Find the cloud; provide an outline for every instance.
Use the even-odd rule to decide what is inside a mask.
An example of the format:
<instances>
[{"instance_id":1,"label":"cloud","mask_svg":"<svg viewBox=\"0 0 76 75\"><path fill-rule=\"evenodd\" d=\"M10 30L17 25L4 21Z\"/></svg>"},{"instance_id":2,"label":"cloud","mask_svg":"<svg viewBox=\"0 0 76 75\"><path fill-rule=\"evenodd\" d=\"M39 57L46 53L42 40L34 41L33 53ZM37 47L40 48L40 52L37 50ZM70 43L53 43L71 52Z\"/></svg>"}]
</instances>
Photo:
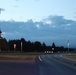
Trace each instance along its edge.
<instances>
[{"instance_id":1,"label":"cloud","mask_svg":"<svg viewBox=\"0 0 76 75\"><path fill-rule=\"evenodd\" d=\"M2 35L10 35L14 33L8 32L2 32Z\"/></svg>"},{"instance_id":2,"label":"cloud","mask_svg":"<svg viewBox=\"0 0 76 75\"><path fill-rule=\"evenodd\" d=\"M1 11L4 11L4 9L2 8L0 8Z\"/></svg>"},{"instance_id":3,"label":"cloud","mask_svg":"<svg viewBox=\"0 0 76 75\"><path fill-rule=\"evenodd\" d=\"M48 16L47 18L43 19L44 20L38 22L34 22L32 19L28 20L25 22L8 21L0 21L0 27L3 32L2 36L3 34L3 38L4 37L7 39L15 39L22 38L22 37L26 39L27 40L34 41L38 41L36 40L40 41L45 42L45 43L50 45L51 43L55 41L57 44L61 44L59 43L62 42L61 45L64 45L65 47L65 42L69 39L70 41L74 41L71 43L74 44L76 37L76 21L66 19L62 16Z\"/></svg>"},{"instance_id":4,"label":"cloud","mask_svg":"<svg viewBox=\"0 0 76 75\"><path fill-rule=\"evenodd\" d=\"M0 15L2 11L6 11L4 10L6 9L0 8Z\"/></svg>"},{"instance_id":5,"label":"cloud","mask_svg":"<svg viewBox=\"0 0 76 75\"><path fill-rule=\"evenodd\" d=\"M13 7L17 8L20 7L16 5Z\"/></svg>"},{"instance_id":6,"label":"cloud","mask_svg":"<svg viewBox=\"0 0 76 75\"><path fill-rule=\"evenodd\" d=\"M39 0L34 0L37 1L41 1Z\"/></svg>"},{"instance_id":7,"label":"cloud","mask_svg":"<svg viewBox=\"0 0 76 75\"><path fill-rule=\"evenodd\" d=\"M76 25L76 21L70 20L65 19L63 16L49 16L46 18L42 20L46 23L46 21L49 22L50 25L59 26L68 26L69 25L70 26L74 24L75 23Z\"/></svg>"},{"instance_id":8,"label":"cloud","mask_svg":"<svg viewBox=\"0 0 76 75\"><path fill-rule=\"evenodd\" d=\"M16 0L14 1L18 1L20 0Z\"/></svg>"},{"instance_id":9,"label":"cloud","mask_svg":"<svg viewBox=\"0 0 76 75\"><path fill-rule=\"evenodd\" d=\"M39 29L40 29L40 25L38 24L35 26Z\"/></svg>"},{"instance_id":10,"label":"cloud","mask_svg":"<svg viewBox=\"0 0 76 75\"><path fill-rule=\"evenodd\" d=\"M20 1L24 1L22 0L15 0L16 2Z\"/></svg>"}]
</instances>

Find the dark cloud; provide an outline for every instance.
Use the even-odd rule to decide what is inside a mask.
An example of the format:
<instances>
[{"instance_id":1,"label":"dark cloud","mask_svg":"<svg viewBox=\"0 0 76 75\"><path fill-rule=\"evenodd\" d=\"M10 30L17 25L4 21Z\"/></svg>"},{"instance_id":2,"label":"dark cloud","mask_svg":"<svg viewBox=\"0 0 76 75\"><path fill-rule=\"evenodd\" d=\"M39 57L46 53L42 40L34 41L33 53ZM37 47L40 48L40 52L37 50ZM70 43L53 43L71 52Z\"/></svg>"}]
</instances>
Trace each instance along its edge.
<instances>
[{"instance_id":1,"label":"dark cloud","mask_svg":"<svg viewBox=\"0 0 76 75\"><path fill-rule=\"evenodd\" d=\"M76 15L76 12L73 13Z\"/></svg>"},{"instance_id":2,"label":"dark cloud","mask_svg":"<svg viewBox=\"0 0 76 75\"><path fill-rule=\"evenodd\" d=\"M43 19L43 21L47 21L51 22L51 25L60 26L64 26L62 25L67 26L68 24L72 24L71 25L75 23L76 25L76 21L70 20L65 19L63 16L50 16L45 19Z\"/></svg>"},{"instance_id":3,"label":"dark cloud","mask_svg":"<svg viewBox=\"0 0 76 75\"><path fill-rule=\"evenodd\" d=\"M6 9L0 8L0 15L1 13L1 12L5 10Z\"/></svg>"},{"instance_id":4,"label":"dark cloud","mask_svg":"<svg viewBox=\"0 0 76 75\"><path fill-rule=\"evenodd\" d=\"M14 7L16 8L20 6L15 5Z\"/></svg>"},{"instance_id":5,"label":"dark cloud","mask_svg":"<svg viewBox=\"0 0 76 75\"><path fill-rule=\"evenodd\" d=\"M41 1L39 0L34 0L37 1Z\"/></svg>"},{"instance_id":6,"label":"dark cloud","mask_svg":"<svg viewBox=\"0 0 76 75\"><path fill-rule=\"evenodd\" d=\"M22 0L15 0L16 2L20 1L24 1Z\"/></svg>"},{"instance_id":7,"label":"dark cloud","mask_svg":"<svg viewBox=\"0 0 76 75\"><path fill-rule=\"evenodd\" d=\"M76 43L75 39L76 41L76 21L70 20L65 19L63 16L50 16L48 17L42 21L38 22L33 22L33 21L32 19L25 22L21 22L9 21L5 22L7 21L1 21L0 23L0 27L4 33L3 36L8 39L22 38L22 37L26 39L27 40L36 41L36 40L40 41L45 42L45 43L50 45L52 42L57 42L55 43L60 44L59 40L60 41L62 42L61 45L65 46L68 39L72 42L71 45L74 44L75 41ZM50 21L52 23L47 23L46 21Z\"/></svg>"},{"instance_id":8,"label":"dark cloud","mask_svg":"<svg viewBox=\"0 0 76 75\"><path fill-rule=\"evenodd\" d=\"M14 1L18 1L20 0L16 0Z\"/></svg>"}]
</instances>

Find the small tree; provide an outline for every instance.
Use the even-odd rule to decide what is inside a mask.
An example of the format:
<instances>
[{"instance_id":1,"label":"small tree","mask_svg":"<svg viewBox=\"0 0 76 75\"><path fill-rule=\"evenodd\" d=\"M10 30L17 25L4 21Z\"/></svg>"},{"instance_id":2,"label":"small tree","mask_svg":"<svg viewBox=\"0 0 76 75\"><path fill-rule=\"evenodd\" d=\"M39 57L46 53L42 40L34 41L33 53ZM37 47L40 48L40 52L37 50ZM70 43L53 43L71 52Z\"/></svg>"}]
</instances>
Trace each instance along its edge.
<instances>
[{"instance_id":1,"label":"small tree","mask_svg":"<svg viewBox=\"0 0 76 75\"><path fill-rule=\"evenodd\" d=\"M55 48L55 43L53 41L52 47Z\"/></svg>"},{"instance_id":2,"label":"small tree","mask_svg":"<svg viewBox=\"0 0 76 75\"><path fill-rule=\"evenodd\" d=\"M52 50L54 53L55 49L55 43L53 41L52 46Z\"/></svg>"}]
</instances>

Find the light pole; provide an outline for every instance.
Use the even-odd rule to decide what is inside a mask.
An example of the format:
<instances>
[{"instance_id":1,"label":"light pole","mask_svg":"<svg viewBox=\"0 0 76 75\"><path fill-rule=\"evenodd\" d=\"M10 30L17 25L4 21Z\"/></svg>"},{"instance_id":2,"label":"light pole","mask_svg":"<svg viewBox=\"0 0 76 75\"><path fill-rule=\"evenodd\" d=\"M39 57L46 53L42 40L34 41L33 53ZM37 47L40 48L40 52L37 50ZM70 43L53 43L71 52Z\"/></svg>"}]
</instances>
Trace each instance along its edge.
<instances>
[{"instance_id":1,"label":"light pole","mask_svg":"<svg viewBox=\"0 0 76 75\"><path fill-rule=\"evenodd\" d=\"M69 39L68 41L68 53L69 51Z\"/></svg>"},{"instance_id":2,"label":"light pole","mask_svg":"<svg viewBox=\"0 0 76 75\"><path fill-rule=\"evenodd\" d=\"M22 44L23 44L21 40L21 53L22 51Z\"/></svg>"}]
</instances>

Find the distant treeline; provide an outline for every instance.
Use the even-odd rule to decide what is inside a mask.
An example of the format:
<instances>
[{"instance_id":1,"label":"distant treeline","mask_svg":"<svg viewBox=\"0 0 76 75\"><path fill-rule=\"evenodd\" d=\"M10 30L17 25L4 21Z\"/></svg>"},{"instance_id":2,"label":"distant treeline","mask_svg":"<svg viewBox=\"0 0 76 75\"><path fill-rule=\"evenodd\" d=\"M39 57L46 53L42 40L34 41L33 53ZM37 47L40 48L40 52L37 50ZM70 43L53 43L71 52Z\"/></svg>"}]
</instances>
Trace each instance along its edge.
<instances>
[{"instance_id":1,"label":"distant treeline","mask_svg":"<svg viewBox=\"0 0 76 75\"><path fill-rule=\"evenodd\" d=\"M21 51L22 50L24 52L41 52L48 51L52 51L52 50L55 52L61 51L60 52L64 51L68 51L68 48L64 48L63 46L59 47L56 46L54 42L53 42L52 46L46 46L46 44L44 43L42 43L38 41L33 42L27 41L26 42L24 38L19 39L21 40L10 40L8 41L9 49L12 51ZM73 51L73 49L69 49L69 51ZM15 47L14 49L14 45L16 45ZM53 47L55 49L53 50ZM22 44L22 45L21 46L21 44Z\"/></svg>"},{"instance_id":2,"label":"distant treeline","mask_svg":"<svg viewBox=\"0 0 76 75\"><path fill-rule=\"evenodd\" d=\"M53 41L52 46L46 46L46 44L44 43L42 43L38 41L33 42L29 41L27 41L23 38L20 39L12 40L10 40L7 42L8 46L8 48L7 52L8 50L16 52L22 52L20 51L25 52L42 52L49 51L58 52L62 52L73 51L75 49L71 49L70 47L70 49L62 47L64 46L58 47L57 47ZM5 50L5 49L4 48L4 50Z\"/></svg>"}]
</instances>

